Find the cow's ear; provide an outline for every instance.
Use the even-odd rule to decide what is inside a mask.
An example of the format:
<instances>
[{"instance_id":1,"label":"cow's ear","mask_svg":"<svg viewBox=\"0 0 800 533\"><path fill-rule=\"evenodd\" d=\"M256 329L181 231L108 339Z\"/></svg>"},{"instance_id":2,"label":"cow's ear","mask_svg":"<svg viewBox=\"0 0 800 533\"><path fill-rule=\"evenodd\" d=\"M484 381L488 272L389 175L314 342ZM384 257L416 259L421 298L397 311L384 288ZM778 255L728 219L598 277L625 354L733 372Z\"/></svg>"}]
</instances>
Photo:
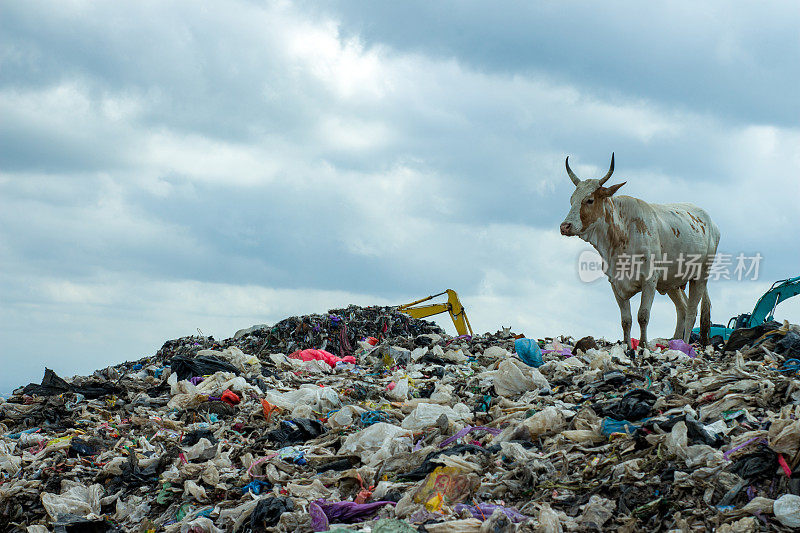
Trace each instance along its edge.
<instances>
[{"instance_id":1,"label":"cow's ear","mask_svg":"<svg viewBox=\"0 0 800 533\"><path fill-rule=\"evenodd\" d=\"M597 190L597 194L602 197L609 197L616 193L619 188L626 184L626 182L621 182L623 183L616 184L609 187L601 187Z\"/></svg>"}]
</instances>

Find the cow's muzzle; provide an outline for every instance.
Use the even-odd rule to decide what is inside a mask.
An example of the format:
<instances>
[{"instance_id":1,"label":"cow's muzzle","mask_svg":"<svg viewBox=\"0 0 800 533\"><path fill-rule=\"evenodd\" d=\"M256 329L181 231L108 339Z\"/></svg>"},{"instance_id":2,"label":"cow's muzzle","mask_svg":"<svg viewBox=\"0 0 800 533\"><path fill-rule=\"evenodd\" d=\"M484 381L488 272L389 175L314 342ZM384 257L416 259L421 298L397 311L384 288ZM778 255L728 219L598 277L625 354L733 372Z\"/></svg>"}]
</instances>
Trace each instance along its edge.
<instances>
[{"instance_id":1,"label":"cow's muzzle","mask_svg":"<svg viewBox=\"0 0 800 533\"><path fill-rule=\"evenodd\" d=\"M575 235L572 224L568 222L563 222L560 226L560 231L562 235L570 236Z\"/></svg>"}]
</instances>

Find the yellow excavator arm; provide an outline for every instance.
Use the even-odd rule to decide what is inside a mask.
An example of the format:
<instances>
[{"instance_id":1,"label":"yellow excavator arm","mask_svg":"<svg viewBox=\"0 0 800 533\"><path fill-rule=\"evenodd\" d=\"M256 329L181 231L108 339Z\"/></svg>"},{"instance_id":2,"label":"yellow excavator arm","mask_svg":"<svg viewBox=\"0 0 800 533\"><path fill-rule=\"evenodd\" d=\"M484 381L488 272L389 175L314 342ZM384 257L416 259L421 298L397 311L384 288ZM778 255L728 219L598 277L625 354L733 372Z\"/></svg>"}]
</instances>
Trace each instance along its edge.
<instances>
[{"instance_id":1,"label":"yellow excavator arm","mask_svg":"<svg viewBox=\"0 0 800 533\"><path fill-rule=\"evenodd\" d=\"M457 331L459 335L474 335L465 311L464 307L461 303L456 292L448 288L446 291L420 299L411 303L398 306L398 310L415 318L425 318L439 313L449 312ZM418 305L432 299L445 294L449 295L446 303Z\"/></svg>"}]
</instances>

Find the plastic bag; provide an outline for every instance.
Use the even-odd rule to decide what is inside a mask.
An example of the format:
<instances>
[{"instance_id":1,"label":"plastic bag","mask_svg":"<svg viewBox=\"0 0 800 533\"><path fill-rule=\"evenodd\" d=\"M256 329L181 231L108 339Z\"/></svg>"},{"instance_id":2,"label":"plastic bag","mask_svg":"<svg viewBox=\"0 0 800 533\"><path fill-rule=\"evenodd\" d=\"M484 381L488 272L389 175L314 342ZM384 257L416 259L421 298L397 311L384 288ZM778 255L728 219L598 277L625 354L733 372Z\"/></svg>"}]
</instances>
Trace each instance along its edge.
<instances>
[{"instance_id":1,"label":"plastic bag","mask_svg":"<svg viewBox=\"0 0 800 533\"><path fill-rule=\"evenodd\" d=\"M419 403L416 407L403 421L401 425L405 429L416 431L428 429L436 425L437 421L441 415L445 415L450 422L468 421L472 419L473 415L470 410L466 405L460 403L451 408L449 406L431 403Z\"/></svg>"},{"instance_id":2,"label":"plastic bag","mask_svg":"<svg viewBox=\"0 0 800 533\"><path fill-rule=\"evenodd\" d=\"M217 445L211 443L207 438L200 438L196 444L184 449L184 455L189 462L202 457L207 458L215 457L216 453Z\"/></svg>"},{"instance_id":3,"label":"plastic bag","mask_svg":"<svg viewBox=\"0 0 800 533\"><path fill-rule=\"evenodd\" d=\"M10 447L4 442L0 440L0 472L5 472L13 476L19 472L22 464L22 458L13 455Z\"/></svg>"},{"instance_id":4,"label":"plastic bag","mask_svg":"<svg viewBox=\"0 0 800 533\"><path fill-rule=\"evenodd\" d=\"M618 420L610 417L603 419L601 426L601 433L608 437L616 433L633 434L641 426L626 420Z\"/></svg>"},{"instance_id":5,"label":"plastic bag","mask_svg":"<svg viewBox=\"0 0 800 533\"><path fill-rule=\"evenodd\" d=\"M99 515L101 511L100 498L104 491L103 486L99 484L88 486L82 483L69 480L62 480L62 494L41 493L41 501L51 520L57 520L60 515L71 514L83 517L92 514Z\"/></svg>"},{"instance_id":6,"label":"plastic bag","mask_svg":"<svg viewBox=\"0 0 800 533\"><path fill-rule=\"evenodd\" d=\"M778 455L766 445L760 444L752 452L737 458L732 466L731 471L746 480L751 481L768 478L774 474L778 467Z\"/></svg>"},{"instance_id":7,"label":"plastic bag","mask_svg":"<svg viewBox=\"0 0 800 533\"><path fill-rule=\"evenodd\" d=\"M515 350L518 356L528 365L534 367L538 367L542 366L543 362L541 350L537 342L533 339L521 338L515 340Z\"/></svg>"},{"instance_id":8,"label":"plastic bag","mask_svg":"<svg viewBox=\"0 0 800 533\"><path fill-rule=\"evenodd\" d=\"M452 385L442 384L441 382L437 382L433 391L429 399L432 403L445 404L450 405L453 401L454 388Z\"/></svg>"},{"instance_id":9,"label":"plastic bag","mask_svg":"<svg viewBox=\"0 0 800 533\"><path fill-rule=\"evenodd\" d=\"M515 509L505 507L501 505L486 503L477 503L476 505L460 504L456 504L454 509L456 513L460 513L465 510L469 512L475 518L484 520L492 515L495 511L500 511L514 523L519 523L531 518L524 515Z\"/></svg>"},{"instance_id":10,"label":"plastic bag","mask_svg":"<svg viewBox=\"0 0 800 533\"><path fill-rule=\"evenodd\" d=\"M781 418L772 421L769 431L769 440L770 446L774 451L785 454L792 458L800 449L800 420L790 420Z\"/></svg>"},{"instance_id":11,"label":"plastic bag","mask_svg":"<svg viewBox=\"0 0 800 533\"><path fill-rule=\"evenodd\" d=\"M267 435L267 439L282 446L304 443L309 440L316 438L326 431L323 425L319 420L310 418L296 418L291 420L284 420L280 422L279 428L271 431Z\"/></svg>"},{"instance_id":12,"label":"plastic bag","mask_svg":"<svg viewBox=\"0 0 800 533\"><path fill-rule=\"evenodd\" d=\"M638 421L650 414L651 410L657 399L656 395L644 389L635 389L626 393L620 400L609 405L601 406L593 406L599 415L604 416L608 416L617 420Z\"/></svg>"},{"instance_id":13,"label":"plastic bag","mask_svg":"<svg viewBox=\"0 0 800 533\"><path fill-rule=\"evenodd\" d=\"M197 385L197 391L201 393L210 395L218 393L222 390L228 389L242 393L247 392L251 392L260 397L263 393L259 388L249 384L245 378L226 372L217 372L206 379Z\"/></svg>"},{"instance_id":14,"label":"plastic bag","mask_svg":"<svg viewBox=\"0 0 800 533\"><path fill-rule=\"evenodd\" d=\"M207 501L208 499L205 488L199 485L195 482L189 479L184 482L184 491L183 495L184 501L190 497L194 497L193 498L198 501Z\"/></svg>"},{"instance_id":15,"label":"plastic bag","mask_svg":"<svg viewBox=\"0 0 800 533\"><path fill-rule=\"evenodd\" d=\"M410 354L410 360L414 362L419 361L428 351L428 347L416 347Z\"/></svg>"},{"instance_id":16,"label":"plastic bag","mask_svg":"<svg viewBox=\"0 0 800 533\"><path fill-rule=\"evenodd\" d=\"M224 533L224 531L216 527L211 519L204 516L199 516L187 522L181 522L180 533L196 533L200 532L207 533Z\"/></svg>"},{"instance_id":17,"label":"plastic bag","mask_svg":"<svg viewBox=\"0 0 800 533\"><path fill-rule=\"evenodd\" d=\"M566 428L566 422L564 416L559 409L553 406L549 406L544 409L536 413L524 421L523 425L529 430L531 439L535 439L540 436L558 433Z\"/></svg>"},{"instance_id":18,"label":"plastic bag","mask_svg":"<svg viewBox=\"0 0 800 533\"><path fill-rule=\"evenodd\" d=\"M179 380L177 373L171 373L167 381L170 386L170 392L172 396L167 405L171 409L186 410L195 407L208 400L208 396L200 393L197 387L192 383L186 379Z\"/></svg>"},{"instance_id":19,"label":"plastic bag","mask_svg":"<svg viewBox=\"0 0 800 533\"><path fill-rule=\"evenodd\" d=\"M281 408L291 411L298 405L306 405L310 407L315 411L322 413L326 413L339 407L341 402L336 391L329 387L321 387L309 384L304 384L298 389L283 393L272 391L266 393L265 398L268 402Z\"/></svg>"},{"instance_id":20,"label":"plastic bag","mask_svg":"<svg viewBox=\"0 0 800 533\"><path fill-rule=\"evenodd\" d=\"M169 364L172 370L177 376L177 380L185 380L194 376L201 376L213 374L220 371L224 372L239 373L239 369L224 359L215 355L199 355L194 357L181 355L177 355L170 360Z\"/></svg>"},{"instance_id":21,"label":"plastic bag","mask_svg":"<svg viewBox=\"0 0 800 533\"><path fill-rule=\"evenodd\" d=\"M687 458L688 434L688 430L684 421L679 421L672 429L664 442L669 453L683 459Z\"/></svg>"},{"instance_id":22,"label":"plastic bag","mask_svg":"<svg viewBox=\"0 0 800 533\"><path fill-rule=\"evenodd\" d=\"M536 529L537 533L563 533L563 529L558 514L551 508L549 504L545 503L541 505L541 509L538 518L539 525Z\"/></svg>"},{"instance_id":23,"label":"plastic bag","mask_svg":"<svg viewBox=\"0 0 800 533\"><path fill-rule=\"evenodd\" d=\"M777 520L786 527L800 528L800 496L792 494L785 494L773 502L773 511Z\"/></svg>"},{"instance_id":24,"label":"plastic bag","mask_svg":"<svg viewBox=\"0 0 800 533\"><path fill-rule=\"evenodd\" d=\"M353 425L358 420L360 420L361 413L366 411L365 409L354 405L346 405L328 417L327 424L333 429L337 429Z\"/></svg>"},{"instance_id":25,"label":"plastic bag","mask_svg":"<svg viewBox=\"0 0 800 533\"><path fill-rule=\"evenodd\" d=\"M482 524L480 520L473 518L468 519L454 520L436 523L431 523L425 524L425 530L429 533L477 533L482 531Z\"/></svg>"},{"instance_id":26,"label":"plastic bag","mask_svg":"<svg viewBox=\"0 0 800 533\"><path fill-rule=\"evenodd\" d=\"M305 362L312 361L322 361L331 367L335 367L338 362L342 362L355 364L357 362L354 356L347 356L343 358L338 357L324 350L310 349L306 349L304 350L299 350L289 355L288 357L294 359L299 359Z\"/></svg>"},{"instance_id":27,"label":"plastic bag","mask_svg":"<svg viewBox=\"0 0 800 533\"><path fill-rule=\"evenodd\" d=\"M692 346L687 343L681 339L673 339L669 341L669 350L676 350L682 352L692 358L697 357L697 354Z\"/></svg>"},{"instance_id":28,"label":"plastic bag","mask_svg":"<svg viewBox=\"0 0 800 533\"><path fill-rule=\"evenodd\" d=\"M257 357L245 354L241 349L235 346L230 346L221 351L207 349L198 351L196 356L208 356L227 361L239 369L240 371L245 372L252 370L260 371L260 362Z\"/></svg>"},{"instance_id":29,"label":"plastic bag","mask_svg":"<svg viewBox=\"0 0 800 533\"><path fill-rule=\"evenodd\" d=\"M525 364L512 359L507 359L499 364L498 368L493 375L493 385L498 395L503 396L515 397L534 389L541 388L549 389L549 384L546 378L535 368L525 366L524 369L519 366Z\"/></svg>"},{"instance_id":30,"label":"plastic bag","mask_svg":"<svg viewBox=\"0 0 800 533\"><path fill-rule=\"evenodd\" d=\"M604 525L613 515L617 506L615 502L597 495L592 495L589 501L585 506L579 521L582 525L588 529L602 530Z\"/></svg>"},{"instance_id":31,"label":"plastic bag","mask_svg":"<svg viewBox=\"0 0 800 533\"><path fill-rule=\"evenodd\" d=\"M273 527L277 525L283 513L290 512L294 509L294 503L290 498L270 496L259 500L255 508L250 516L250 526L253 531L263 531L269 527Z\"/></svg>"},{"instance_id":32,"label":"plastic bag","mask_svg":"<svg viewBox=\"0 0 800 533\"><path fill-rule=\"evenodd\" d=\"M503 396L517 396L532 389L534 384L531 379L527 376L510 360L504 360L499 366L493 384L498 395Z\"/></svg>"},{"instance_id":33,"label":"plastic bag","mask_svg":"<svg viewBox=\"0 0 800 533\"><path fill-rule=\"evenodd\" d=\"M464 501L480 486L480 479L474 474L469 474L457 467L439 466L430 473L414 493L413 501L417 503L428 504L432 498L436 498L437 507L443 503L452 504Z\"/></svg>"},{"instance_id":34,"label":"plastic bag","mask_svg":"<svg viewBox=\"0 0 800 533\"><path fill-rule=\"evenodd\" d=\"M404 401L408 398L409 386L409 382L408 378L403 378L395 383L395 385L392 389L387 391L386 395L389 399L400 402Z\"/></svg>"},{"instance_id":35,"label":"plastic bag","mask_svg":"<svg viewBox=\"0 0 800 533\"><path fill-rule=\"evenodd\" d=\"M484 350L483 355L484 357L501 358L505 358L509 356L509 352L506 349L499 346L490 346Z\"/></svg>"},{"instance_id":36,"label":"plastic bag","mask_svg":"<svg viewBox=\"0 0 800 533\"><path fill-rule=\"evenodd\" d=\"M396 502L388 501L381 501L361 504L350 501L330 502L321 499L313 501L309 505L309 514L311 517L311 523L313 531L327 531L329 526L330 521L342 523L348 523L357 522L372 516L378 512L384 505L396 505Z\"/></svg>"},{"instance_id":37,"label":"plastic bag","mask_svg":"<svg viewBox=\"0 0 800 533\"><path fill-rule=\"evenodd\" d=\"M355 433L348 435L339 451L339 455L356 454L368 458L367 465L376 465L400 451L407 451L411 449L413 436L412 431L384 422L379 422Z\"/></svg>"},{"instance_id":38,"label":"plastic bag","mask_svg":"<svg viewBox=\"0 0 800 533\"><path fill-rule=\"evenodd\" d=\"M151 510L151 506L144 501L144 497L140 496L132 495L126 501L120 498L115 501L115 508L114 519L119 521L126 520L133 522L139 522L143 520ZM101 505L103 503L101 499Z\"/></svg>"},{"instance_id":39,"label":"plastic bag","mask_svg":"<svg viewBox=\"0 0 800 533\"><path fill-rule=\"evenodd\" d=\"M447 361L457 364L463 363L467 361L468 359L461 349L455 350L451 349L444 353L443 352L442 358Z\"/></svg>"}]
</instances>

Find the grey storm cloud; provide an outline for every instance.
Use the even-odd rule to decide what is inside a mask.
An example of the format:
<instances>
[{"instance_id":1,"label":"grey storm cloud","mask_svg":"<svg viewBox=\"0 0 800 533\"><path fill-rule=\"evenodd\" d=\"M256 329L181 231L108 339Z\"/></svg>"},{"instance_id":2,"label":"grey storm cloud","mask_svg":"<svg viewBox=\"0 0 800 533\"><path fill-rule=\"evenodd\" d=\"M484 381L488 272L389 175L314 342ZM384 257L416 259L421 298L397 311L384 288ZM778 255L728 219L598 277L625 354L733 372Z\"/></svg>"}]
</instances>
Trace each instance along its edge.
<instances>
[{"instance_id":1,"label":"grey storm cloud","mask_svg":"<svg viewBox=\"0 0 800 533\"><path fill-rule=\"evenodd\" d=\"M557 235L572 188L562 165L566 155L583 178L605 173L612 150L617 154L616 180L628 182L623 191L650 201L691 201L706 208L722 229L722 250L763 253L762 280L794 275L800 256L780 228L797 228L799 152L797 10L790 4L672 3L661 7L633 3L503 4L432 2L385 3L191 2L30 2L5 5L0 20L0 252L2 256L0 330L7 341L3 355L28 354L0 382L0 392L37 376L46 363L66 375L149 354L165 339L195 332L197 327L225 337L239 327L350 303L399 303L453 286L469 304L473 324L487 331L509 324L532 335L573 334L618 335L616 308L606 284L583 285L572 271L584 243ZM723 283L711 291L719 317L747 310L768 283ZM654 326L673 330L670 303L656 301Z\"/></svg>"},{"instance_id":2,"label":"grey storm cloud","mask_svg":"<svg viewBox=\"0 0 800 533\"><path fill-rule=\"evenodd\" d=\"M612 1L599 4L588 1L561 3L469 2L415 0L402 3L380 2L365 3L342 0L326 3L330 11L341 17L343 31L357 36L368 43L380 43L417 53L455 59L481 71L511 74L542 72L553 78L584 87L598 94L655 100L674 107L716 115L735 122L763 122L795 127L800 116L800 102L784 89L799 84L800 70L787 67L789 61L800 61L800 44L796 31L800 16L796 4L790 0L760 4L719 1L698 3L687 1L660 4Z\"/></svg>"}]
</instances>

